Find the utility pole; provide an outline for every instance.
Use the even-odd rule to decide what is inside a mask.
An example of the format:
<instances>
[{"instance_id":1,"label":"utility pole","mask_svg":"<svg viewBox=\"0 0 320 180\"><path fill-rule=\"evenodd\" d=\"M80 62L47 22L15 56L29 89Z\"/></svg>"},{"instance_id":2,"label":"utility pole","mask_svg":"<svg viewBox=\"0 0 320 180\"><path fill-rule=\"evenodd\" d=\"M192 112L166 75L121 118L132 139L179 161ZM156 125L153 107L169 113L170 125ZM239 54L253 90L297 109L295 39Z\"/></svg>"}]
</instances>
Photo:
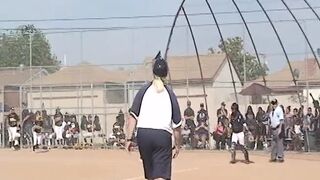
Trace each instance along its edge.
<instances>
[{"instance_id":1,"label":"utility pole","mask_svg":"<svg viewBox=\"0 0 320 180\"><path fill-rule=\"evenodd\" d=\"M32 100L33 94L32 95L33 91L32 89L33 87L32 80L33 82L32 71L32 41L33 33L31 29L28 34L29 34L29 62L30 60L29 65L30 65L29 67L30 83L30 109L34 108L33 107L33 98Z\"/></svg>"},{"instance_id":2,"label":"utility pole","mask_svg":"<svg viewBox=\"0 0 320 180\"><path fill-rule=\"evenodd\" d=\"M245 28L243 25L243 63L244 75L244 79L243 81L245 84L247 79L246 74L247 76L246 71L246 58L245 43Z\"/></svg>"}]
</instances>

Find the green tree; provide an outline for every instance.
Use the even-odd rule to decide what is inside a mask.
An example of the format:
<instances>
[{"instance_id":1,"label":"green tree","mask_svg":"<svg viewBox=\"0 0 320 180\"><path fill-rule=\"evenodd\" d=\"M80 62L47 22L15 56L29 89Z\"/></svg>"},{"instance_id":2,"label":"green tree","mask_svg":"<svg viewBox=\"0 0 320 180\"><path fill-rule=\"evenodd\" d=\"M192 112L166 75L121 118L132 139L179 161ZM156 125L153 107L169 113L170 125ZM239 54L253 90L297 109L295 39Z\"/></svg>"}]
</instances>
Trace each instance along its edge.
<instances>
[{"instance_id":1,"label":"green tree","mask_svg":"<svg viewBox=\"0 0 320 180\"><path fill-rule=\"evenodd\" d=\"M242 38L238 37L233 37L235 38L228 38L225 42L226 47L226 51L227 51L230 59L235 69L238 74L241 81L242 82L244 82L244 59L245 57L246 69L246 80L248 81L256 79L266 74L269 68L265 65L267 64L262 64L262 68L259 64L255 56L247 52L244 52L243 42ZM219 47L221 51L225 52L222 41L221 40Z\"/></svg>"},{"instance_id":2,"label":"green tree","mask_svg":"<svg viewBox=\"0 0 320 180\"><path fill-rule=\"evenodd\" d=\"M31 40L32 54L32 66L57 66L58 69L59 63L56 57L51 52L51 47L48 41L43 33L32 25L25 25L17 28L17 30L2 34L0 38L0 67L17 67L21 65L30 66L30 42ZM49 68L51 72L54 68Z\"/></svg>"}]
</instances>

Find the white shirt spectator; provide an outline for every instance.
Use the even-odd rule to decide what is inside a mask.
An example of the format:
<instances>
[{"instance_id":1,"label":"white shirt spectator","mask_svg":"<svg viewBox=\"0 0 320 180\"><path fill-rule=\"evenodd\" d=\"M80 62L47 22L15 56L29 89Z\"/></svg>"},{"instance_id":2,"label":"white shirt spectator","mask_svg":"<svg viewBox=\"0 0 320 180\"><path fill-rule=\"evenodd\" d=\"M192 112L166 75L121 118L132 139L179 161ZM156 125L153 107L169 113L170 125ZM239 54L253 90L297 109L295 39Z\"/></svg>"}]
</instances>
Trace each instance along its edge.
<instances>
[{"instance_id":1,"label":"white shirt spectator","mask_svg":"<svg viewBox=\"0 0 320 180\"><path fill-rule=\"evenodd\" d=\"M282 108L278 105L270 114L270 120L271 126L272 128L276 128L284 119L284 114Z\"/></svg>"}]
</instances>

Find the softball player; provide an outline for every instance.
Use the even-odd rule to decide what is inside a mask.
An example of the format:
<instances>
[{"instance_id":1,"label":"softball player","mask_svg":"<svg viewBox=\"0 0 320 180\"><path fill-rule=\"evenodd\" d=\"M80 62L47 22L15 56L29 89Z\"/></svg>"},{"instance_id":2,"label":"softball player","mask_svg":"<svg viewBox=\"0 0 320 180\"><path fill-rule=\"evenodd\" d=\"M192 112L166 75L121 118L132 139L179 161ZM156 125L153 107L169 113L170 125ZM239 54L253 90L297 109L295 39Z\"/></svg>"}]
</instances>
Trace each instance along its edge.
<instances>
[{"instance_id":1,"label":"softball player","mask_svg":"<svg viewBox=\"0 0 320 180\"><path fill-rule=\"evenodd\" d=\"M33 128L32 127L33 139L33 151L35 151L35 149L38 149L40 144L41 144L42 138L42 133L43 119L41 115L41 112L39 111L36 112L36 117Z\"/></svg>"},{"instance_id":2,"label":"softball player","mask_svg":"<svg viewBox=\"0 0 320 180\"><path fill-rule=\"evenodd\" d=\"M233 103L231 107L232 112L230 118L230 124L232 131L231 158L230 164L231 162L232 164L236 163L236 148L239 148L244 154L245 160L244 162L248 164L252 162L249 159L249 155L244 143L244 128L247 128L246 125L245 121L242 115L239 110L239 107L237 103Z\"/></svg>"},{"instance_id":3,"label":"softball player","mask_svg":"<svg viewBox=\"0 0 320 180\"><path fill-rule=\"evenodd\" d=\"M62 136L65 124L65 121L64 123L62 112L61 114L59 107L58 109L57 107L56 112L54 116L54 131L56 135L57 144L61 146L63 145L63 136Z\"/></svg>"},{"instance_id":4,"label":"softball player","mask_svg":"<svg viewBox=\"0 0 320 180\"><path fill-rule=\"evenodd\" d=\"M10 110L8 117L8 126L9 144L10 148L18 149L19 148L19 144L18 139L20 136L21 135L17 132L19 124L19 116L15 113L15 109L12 107Z\"/></svg>"},{"instance_id":5,"label":"softball player","mask_svg":"<svg viewBox=\"0 0 320 180\"><path fill-rule=\"evenodd\" d=\"M160 51L155 59L153 67L154 80L141 88L135 97L133 104L129 111L130 115L128 121L128 129L126 149L130 151L131 144L133 137L133 133L137 122L137 141L140 154L143 163L145 178L148 179L171 179L171 168L172 158L177 157L180 149L181 131L181 123L182 125L180 110L175 94L168 86L164 85L164 79L167 75L168 71L168 66L166 61L161 58ZM174 134L175 142L174 155L172 156L172 133Z\"/></svg>"}]
</instances>

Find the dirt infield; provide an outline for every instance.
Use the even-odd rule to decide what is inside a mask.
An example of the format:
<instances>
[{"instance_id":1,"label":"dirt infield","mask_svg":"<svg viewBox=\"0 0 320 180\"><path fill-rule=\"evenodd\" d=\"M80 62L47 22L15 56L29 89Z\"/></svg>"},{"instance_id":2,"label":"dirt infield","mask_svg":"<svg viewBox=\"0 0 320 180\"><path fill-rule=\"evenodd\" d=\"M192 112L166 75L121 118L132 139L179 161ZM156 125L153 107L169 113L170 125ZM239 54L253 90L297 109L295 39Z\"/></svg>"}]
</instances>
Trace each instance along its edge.
<instances>
[{"instance_id":1,"label":"dirt infield","mask_svg":"<svg viewBox=\"0 0 320 180\"><path fill-rule=\"evenodd\" d=\"M138 180L143 179L143 172L142 165L137 152L130 153L120 150L52 150L48 152L42 151L35 153L30 150L13 151L8 149L4 149L0 151L0 180L98 180ZM268 163L269 156L264 152L251 152L251 159L256 163L248 165L239 162L233 165L229 164L229 160L230 154L225 151L182 151L178 159L174 160L173 171L173 180L186 179L195 180L199 179L204 180L220 179L227 180L237 177L237 180L281 180L297 180L315 177L319 178L320 158L320 154L316 153L309 154L287 153L285 163ZM243 158L242 152L238 152L237 158Z\"/></svg>"}]
</instances>

